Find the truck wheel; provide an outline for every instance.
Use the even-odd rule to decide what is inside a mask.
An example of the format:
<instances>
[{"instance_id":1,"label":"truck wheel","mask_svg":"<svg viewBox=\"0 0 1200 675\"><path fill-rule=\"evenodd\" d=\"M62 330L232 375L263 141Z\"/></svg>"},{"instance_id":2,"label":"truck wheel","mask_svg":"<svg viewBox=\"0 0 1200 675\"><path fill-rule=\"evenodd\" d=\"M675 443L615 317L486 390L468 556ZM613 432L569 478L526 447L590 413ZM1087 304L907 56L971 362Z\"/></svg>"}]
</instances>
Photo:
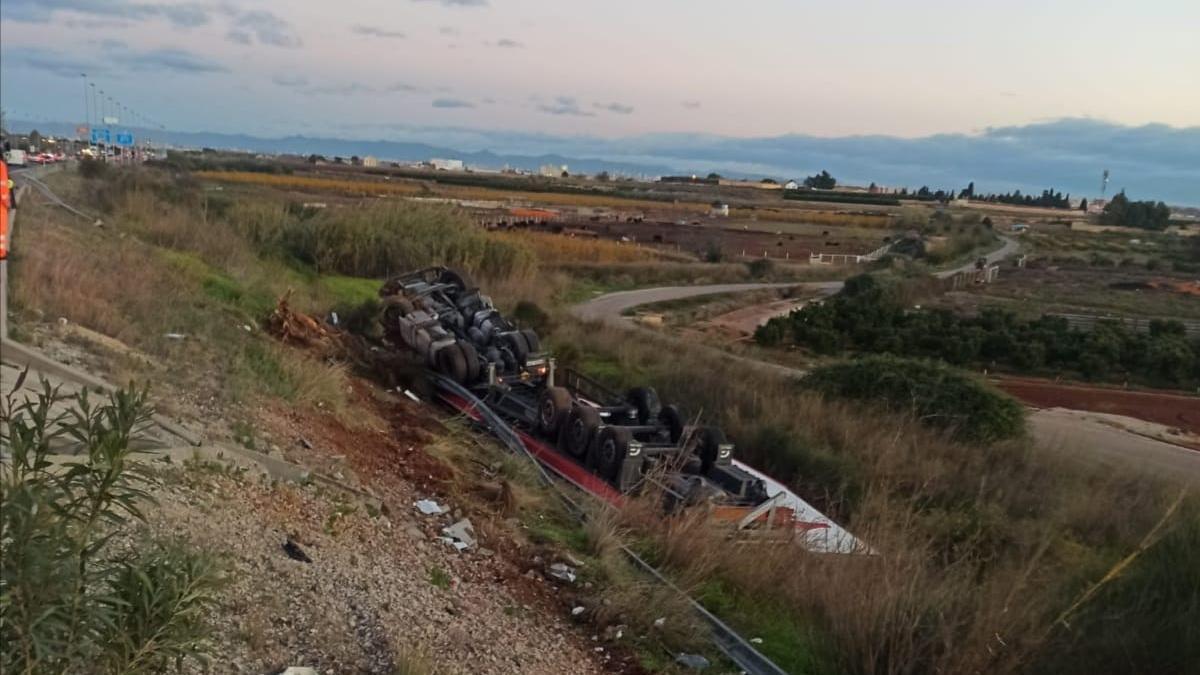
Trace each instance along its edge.
<instances>
[{"instance_id":1,"label":"truck wheel","mask_svg":"<svg viewBox=\"0 0 1200 675\"><path fill-rule=\"evenodd\" d=\"M439 276L439 282L445 284L454 284L461 292L475 287L473 282L466 273L450 269L444 269Z\"/></svg>"},{"instance_id":2,"label":"truck wheel","mask_svg":"<svg viewBox=\"0 0 1200 675\"><path fill-rule=\"evenodd\" d=\"M528 355L528 348L524 339L519 332L511 332L503 335L503 342L509 349L513 355L518 366L525 366Z\"/></svg>"},{"instance_id":3,"label":"truck wheel","mask_svg":"<svg viewBox=\"0 0 1200 675\"><path fill-rule=\"evenodd\" d=\"M567 453L579 460L585 459L593 437L600 425L600 418L598 412L589 406L581 405L576 405L571 410L560 438Z\"/></svg>"},{"instance_id":4,"label":"truck wheel","mask_svg":"<svg viewBox=\"0 0 1200 675\"><path fill-rule=\"evenodd\" d=\"M541 350L540 340L536 332L531 329L522 329L520 332L526 343L528 354L534 354L540 352Z\"/></svg>"},{"instance_id":5,"label":"truck wheel","mask_svg":"<svg viewBox=\"0 0 1200 675\"><path fill-rule=\"evenodd\" d=\"M481 362L477 351L471 343L463 340L458 340L454 346L462 350L466 364L466 378L465 383L472 383L479 380L482 370Z\"/></svg>"},{"instance_id":6,"label":"truck wheel","mask_svg":"<svg viewBox=\"0 0 1200 675\"><path fill-rule=\"evenodd\" d=\"M466 383L467 367L466 358L459 345L455 343L442 348L436 352L437 367L438 371L460 384Z\"/></svg>"},{"instance_id":7,"label":"truck wheel","mask_svg":"<svg viewBox=\"0 0 1200 675\"><path fill-rule=\"evenodd\" d=\"M717 460L720 445L726 443L726 437L720 429L715 427L702 427L698 432L696 452L701 459L701 473L705 475Z\"/></svg>"},{"instance_id":8,"label":"truck wheel","mask_svg":"<svg viewBox=\"0 0 1200 675\"><path fill-rule=\"evenodd\" d=\"M627 428L611 426L605 426L600 432L595 451L595 460L594 464L596 473L610 483L616 480L621 466L627 454L632 437L631 433Z\"/></svg>"},{"instance_id":9,"label":"truck wheel","mask_svg":"<svg viewBox=\"0 0 1200 675\"><path fill-rule=\"evenodd\" d=\"M538 425L544 437L552 441L557 441L560 430L571 411L572 398L569 392L563 387L552 386L545 389L539 398L538 417Z\"/></svg>"},{"instance_id":10,"label":"truck wheel","mask_svg":"<svg viewBox=\"0 0 1200 675\"><path fill-rule=\"evenodd\" d=\"M657 419L661 410L661 405L656 391L650 387L638 387L628 390L625 400L637 409L637 420L640 425L645 425L651 420Z\"/></svg>"},{"instance_id":11,"label":"truck wheel","mask_svg":"<svg viewBox=\"0 0 1200 675\"><path fill-rule=\"evenodd\" d=\"M683 434L684 422L684 418L678 407L671 404L662 407L657 416L659 423L665 426L669 431L669 438L672 443L678 443Z\"/></svg>"}]
</instances>

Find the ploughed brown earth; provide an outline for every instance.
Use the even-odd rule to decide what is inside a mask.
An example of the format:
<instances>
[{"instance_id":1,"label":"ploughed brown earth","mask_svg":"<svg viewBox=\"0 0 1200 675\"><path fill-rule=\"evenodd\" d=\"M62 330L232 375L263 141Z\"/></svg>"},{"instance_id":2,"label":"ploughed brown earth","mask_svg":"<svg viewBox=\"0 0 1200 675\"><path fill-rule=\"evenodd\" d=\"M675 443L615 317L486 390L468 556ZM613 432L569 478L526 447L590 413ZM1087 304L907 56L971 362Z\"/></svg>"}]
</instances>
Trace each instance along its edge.
<instances>
[{"instance_id":1,"label":"ploughed brown earth","mask_svg":"<svg viewBox=\"0 0 1200 675\"><path fill-rule=\"evenodd\" d=\"M1063 383L1031 378L1000 377L994 379L996 386L1029 405L1045 408L1057 407L1120 415L1148 421L1200 435L1200 397L1180 392L1137 390Z\"/></svg>"}]
</instances>

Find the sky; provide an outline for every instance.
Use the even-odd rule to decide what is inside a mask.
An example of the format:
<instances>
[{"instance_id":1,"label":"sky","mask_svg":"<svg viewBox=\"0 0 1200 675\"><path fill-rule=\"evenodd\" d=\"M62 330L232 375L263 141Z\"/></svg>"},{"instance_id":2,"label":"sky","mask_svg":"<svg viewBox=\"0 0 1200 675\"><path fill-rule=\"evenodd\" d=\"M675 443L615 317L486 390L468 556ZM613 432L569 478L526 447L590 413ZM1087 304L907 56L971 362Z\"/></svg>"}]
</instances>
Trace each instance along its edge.
<instances>
[{"instance_id":1,"label":"sky","mask_svg":"<svg viewBox=\"0 0 1200 675\"><path fill-rule=\"evenodd\" d=\"M1178 127L1200 126L1200 1L1151 0L1135 3L1053 0L961 3L944 0L829 2L770 0L742 3L701 0L347 0L311 2L300 0L4 0L0 7L0 101L10 118L81 122L87 114L82 74L125 106L170 128L269 135L314 134L377 138L425 127L615 138L665 132L741 137L886 135L910 138L945 133L980 134L991 128L1084 117L1133 127L1152 123Z\"/></svg>"}]
</instances>

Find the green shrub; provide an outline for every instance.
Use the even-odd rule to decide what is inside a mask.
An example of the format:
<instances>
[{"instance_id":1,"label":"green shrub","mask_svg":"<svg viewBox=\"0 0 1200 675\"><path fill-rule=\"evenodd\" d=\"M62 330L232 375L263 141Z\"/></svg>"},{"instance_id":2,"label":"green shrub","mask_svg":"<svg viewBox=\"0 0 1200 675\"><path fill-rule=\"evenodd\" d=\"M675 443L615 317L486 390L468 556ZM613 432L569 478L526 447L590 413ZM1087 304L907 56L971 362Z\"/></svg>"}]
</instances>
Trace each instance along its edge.
<instances>
[{"instance_id":1,"label":"green shrub","mask_svg":"<svg viewBox=\"0 0 1200 675\"><path fill-rule=\"evenodd\" d=\"M805 377L804 385L830 397L876 401L894 411L910 413L929 426L950 430L959 441L992 442L1018 436L1024 432L1024 410L1017 401L989 386L980 379L936 361L885 356L868 356L818 368Z\"/></svg>"},{"instance_id":2,"label":"green shrub","mask_svg":"<svg viewBox=\"0 0 1200 675\"><path fill-rule=\"evenodd\" d=\"M104 405L92 406L85 391L75 396L72 410L58 412L67 398L44 382L40 394L18 402L15 394L24 380L23 374L5 400L2 439L7 452L0 466L0 523L4 534L0 554L0 671L35 673L106 672L139 673L159 672L190 657L203 657L212 648L202 614L213 605L220 575L213 559L173 544L152 544L135 551L114 544L114 535L126 522L140 520L154 479L131 459L130 442L150 419L144 391L117 391ZM47 457L55 446L67 438L83 447L78 460L54 467Z\"/></svg>"}]
</instances>

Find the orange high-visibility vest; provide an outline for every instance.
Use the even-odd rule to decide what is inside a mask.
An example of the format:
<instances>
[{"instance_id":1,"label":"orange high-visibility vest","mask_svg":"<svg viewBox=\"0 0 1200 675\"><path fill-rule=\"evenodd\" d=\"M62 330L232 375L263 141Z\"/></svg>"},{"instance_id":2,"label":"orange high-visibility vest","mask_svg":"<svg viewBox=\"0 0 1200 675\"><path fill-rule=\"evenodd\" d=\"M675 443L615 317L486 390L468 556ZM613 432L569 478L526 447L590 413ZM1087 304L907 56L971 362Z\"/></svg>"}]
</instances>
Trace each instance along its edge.
<instances>
[{"instance_id":1,"label":"orange high-visibility vest","mask_svg":"<svg viewBox=\"0 0 1200 675\"><path fill-rule=\"evenodd\" d=\"M8 251L9 243L8 239L9 235L9 216L10 194L7 163L0 159L0 260L6 259Z\"/></svg>"}]
</instances>

